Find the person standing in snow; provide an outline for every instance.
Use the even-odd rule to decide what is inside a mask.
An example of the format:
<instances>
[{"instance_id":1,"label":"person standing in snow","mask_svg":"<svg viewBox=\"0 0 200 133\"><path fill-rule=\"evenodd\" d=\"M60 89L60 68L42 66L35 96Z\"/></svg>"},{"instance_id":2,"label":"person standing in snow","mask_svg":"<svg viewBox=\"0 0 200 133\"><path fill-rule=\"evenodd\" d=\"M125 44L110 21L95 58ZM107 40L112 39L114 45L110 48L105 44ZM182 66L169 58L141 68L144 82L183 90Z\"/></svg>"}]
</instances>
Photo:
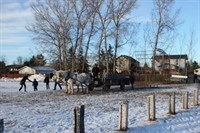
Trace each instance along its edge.
<instances>
[{"instance_id":1,"label":"person standing in snow","mask_svg":"<svg viewBox=\"0 0 200 133\"><path fill-rule=\"evenodd\" d=\"M38 89L37 90L38 82L35 78L33 82L34 91L37 91Z\"/></svg>"},{"instance_id":2,"label":"person standing in snow","mask_svg":"<svg viewBox=\"0 0 200 133\"><path fill-rule=\"evenodd\" d=\"M45 84L46 82L46 89L50 89L49 82L49 76L46 74L44 81Z\"/></svg>"},{"instance_id":3,"label":"person standing in snow","mask_svg":"<svg viewBox=\"0 0 200 133\"><path fill-rule=\"evenodd\" d=\"M134 89L135 76L133 71L132 73L131 71L130 76L130 81L132 89Z\"/></svg>"},{"instance_id":4,"label":"person standing in snow","mask_svg":"<svg viewBox=\"0 0 200 133\"><path fill-rule=\"evenodd\" d=\"M56 88L57 84L60 88L61 91L62 89L60 82L60 78L58 74L57 76L56 73L53 77L54 81L55 81L54 90L56 90Z\"/></svg>"},{"instance_id":5,"label":"person standing in snow","mask_svg":"<svg viewBox=\"0 0 200 133\"><path fill-rule=\"evenodd\" d=\"M25 85L26 80L29 80L31 83L32 81L28 79L28 74L26 74L22 79L20 82L21 87L19 89L20 92L21 90L24 86L24 90L26 93L26 83Z\"/></svg>"}]
</instances>

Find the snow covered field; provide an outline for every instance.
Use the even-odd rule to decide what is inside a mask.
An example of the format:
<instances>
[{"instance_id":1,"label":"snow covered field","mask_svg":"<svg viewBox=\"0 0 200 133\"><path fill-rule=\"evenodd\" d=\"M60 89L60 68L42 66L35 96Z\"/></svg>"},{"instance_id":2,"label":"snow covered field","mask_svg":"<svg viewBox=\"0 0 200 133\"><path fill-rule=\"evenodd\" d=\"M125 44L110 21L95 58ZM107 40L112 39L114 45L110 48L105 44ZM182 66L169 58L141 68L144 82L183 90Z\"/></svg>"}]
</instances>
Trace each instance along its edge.
<instances>
[{"instance_id":1,"label":"snow covered field","mask_svg":"<svg viewBox=\"0 0 200 133\"><path fill-rule=\"evenodd\" d=\"M72 109L78 105L85 105L85 133L119 133L115 130L118 126L119 107L122 101L129 100L128 129L125 133L167 133L171 132L176 133L200 133L200 106L192 106L192 102L193 90L197 88L197 85L193 84L188 85L164 86L154 89L151 88L131 90L129 86L126 87L126 91L121 91L117 88L113 88L109 91L105 92L97 88L96 90L87 94L83 94L79 93L74 95L69 95L58 89L55 91L52 90L54 85L53 81L50 84L50 90L46 90L43 82L43 77L40 76L36 79L40 81L39 84L38 91L34 93L32 84L27 81L27 92L22 91L18 91L20 86L19 83L20 79L11 80L5 79L0 79L0 119L4 119L4 127L5 133L54 133L72 133ZM156 98L156 121L147 121L147 97L151 94L155 94ZM168 115L168 102L169 98L168 94L171 92L175 92L176 96L176 115ZM189 92L189 109L186 110L182 109L182 92L187 91Z\"/></svg>"}]
</instances>

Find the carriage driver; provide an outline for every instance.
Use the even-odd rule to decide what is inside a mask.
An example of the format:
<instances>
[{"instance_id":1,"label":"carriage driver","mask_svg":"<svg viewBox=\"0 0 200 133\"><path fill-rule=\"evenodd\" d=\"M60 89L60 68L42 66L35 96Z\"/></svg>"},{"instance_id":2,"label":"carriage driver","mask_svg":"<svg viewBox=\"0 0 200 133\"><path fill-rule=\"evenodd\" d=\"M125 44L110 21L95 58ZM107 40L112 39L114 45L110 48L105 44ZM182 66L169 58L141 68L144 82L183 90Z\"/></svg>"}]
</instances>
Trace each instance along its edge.
<instances>
[{"instance_id":1,"label":"carriage driver","mask_svg":"<svg viewBox=\"0 0 200 133\"><path fill-rule=\"evenodd\" d=\"M98 75L100 71L97 65L98 64L94 64L94 67L92 69L93 77L93 81L97 80L98 79Z\"/></svg>"}]
</instances>

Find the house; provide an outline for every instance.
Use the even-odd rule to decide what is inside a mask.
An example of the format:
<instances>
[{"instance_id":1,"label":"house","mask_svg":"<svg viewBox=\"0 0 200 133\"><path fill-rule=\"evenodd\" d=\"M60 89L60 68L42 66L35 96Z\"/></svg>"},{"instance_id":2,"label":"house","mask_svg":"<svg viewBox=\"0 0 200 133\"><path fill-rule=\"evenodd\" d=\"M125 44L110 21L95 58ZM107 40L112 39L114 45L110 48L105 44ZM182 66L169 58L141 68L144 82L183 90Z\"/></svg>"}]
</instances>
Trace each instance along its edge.
<instances>
[{"instance_id":1,"label":"house","mask_svg":"<svg viewBox=\"0 0 200 133\"><path fill-rule=\"evenodd\" d=\"M30 75L35 74L36 74L36 70L28 66L25 66L21 68L18 70L19 75L20 74L32 74Z\"/></svg>"},{"instance_id":2,"label":"house","mask_svg":"<svg viewBox=\"0 0 200 133\"><path fill-rule=\"evenodd\" d=\"M187 75L187 68L186 63L188 59L187 55L183 54L185 55L156 55L155 58L155 64L154 69L161 74L161 73L166 72L171 73L169 74L180 75Z\"/></svg>"},{"instance_id":3,"label":"house","mask_svg":"<svg viewBox=\"0 0 200 133\"><path fill-rule=\"evenodd\" d=\"M9 66L1 67L0 69L0 73L3 74L18 74L18 70L24 66L25 65L7 65Z\"/></svg>"},{"instance_id":4,"label":"house","mask_svg":"<svg viewBox=\"0 0 200 133\"><path fill-rule=\"evenodd\" d=\"M54 73L55 69L45 66L37 66L33 67L25 66L19 69L19 74L50 74Z\"/></svg>"},{"instance_id":5,"label":"house","mask_svg":"<svg viewBox=\"0 0 200 133\"><path fill-rule=\"evenodd\" d=\"M140 63L138 61L131 57L126 55L122 55L118 57L117 56L116 63L116 71L119 73L128 73L133 70L134 70L140 66Z\"/></svg>"}]
</instances>

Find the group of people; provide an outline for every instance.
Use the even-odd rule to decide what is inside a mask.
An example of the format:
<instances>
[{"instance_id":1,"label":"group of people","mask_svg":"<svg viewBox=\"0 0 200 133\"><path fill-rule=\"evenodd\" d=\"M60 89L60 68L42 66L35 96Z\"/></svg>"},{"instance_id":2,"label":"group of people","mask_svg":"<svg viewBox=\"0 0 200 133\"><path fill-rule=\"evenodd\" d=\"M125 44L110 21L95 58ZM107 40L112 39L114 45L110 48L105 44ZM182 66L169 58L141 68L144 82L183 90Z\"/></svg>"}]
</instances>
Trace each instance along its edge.
<instances>
[{"instance_id":1,"label":"group of people","mask_svg":"<svg viewBox=\"0 0 200 133\"><path fill-rule=\"evenodd\" d=\"M21 87L19 89L20 92L21 90L24 86L24 90L26 93L26 85L25 83L27 79L29 81L32 82L32 84L35 92L36 91L38 90L37 86L38 88L38 82L35 78L34 81L31 81L28 77L28 75L25 75L20 82ZM98 64L95 64L92 69L93 82L94 81L98 81L99 77L100 70L98 66L96 65ZM55 82L54 89L55 91L58 84L59 87L61 91L62 89L62 87L60 83L60 76L55 74L53 77L53 78ZM133 72L131 72L130 75L130 83L133 90L134 86L135 76ZM45 84L46 82L46 89L50 89L50 88L49 84L50 80L48 75L46 75L44 81Z\"/></svg>"},{"instance_id":2,"label":"group of people","mask_svg":"<svg viewBox=\"0 0 200 133\"><path fill-rule=\"evenodd\" d=\"M35 79L32 81L28 78L29 75L28 74L24 76L20 82L21 87L19 89L20 92L24 86L24 90L26 93L26 84L25 83L28 79L28 81L32 82L32 87L33 85L34 91L37 91L38 90L37 86L38 88L38 81ZM46 89L50 89L49 84L49 76L46 75L44 81L46 84Z\"/></svg>"}]
</instances>

